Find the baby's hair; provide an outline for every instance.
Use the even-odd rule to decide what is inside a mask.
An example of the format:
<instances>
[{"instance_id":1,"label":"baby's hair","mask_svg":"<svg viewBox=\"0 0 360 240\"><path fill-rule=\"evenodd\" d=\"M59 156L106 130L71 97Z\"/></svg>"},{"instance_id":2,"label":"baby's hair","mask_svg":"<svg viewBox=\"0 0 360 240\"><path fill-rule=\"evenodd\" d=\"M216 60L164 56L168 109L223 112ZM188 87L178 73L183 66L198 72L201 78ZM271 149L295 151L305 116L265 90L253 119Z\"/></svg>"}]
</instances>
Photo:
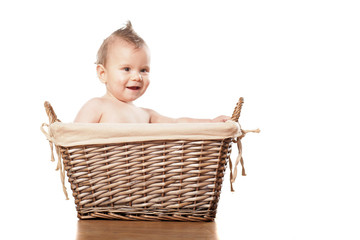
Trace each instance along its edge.
<instances>
[{"instance_id":1,"label":"baby's hair","mask_svg":"<svg viewBox=\"0 0 360 240\"><path fill-rule=\"evenodd\" d=\"M130 21L127 21L126 26L119 29L113 32L109 37L104 40L98 51L96 64L100 64L105 65L109 46L114 40L119 39L123 40L135 46L135 48L139 48L143 46L145 42L134 30Z\"/></svg>"}]
</instances>

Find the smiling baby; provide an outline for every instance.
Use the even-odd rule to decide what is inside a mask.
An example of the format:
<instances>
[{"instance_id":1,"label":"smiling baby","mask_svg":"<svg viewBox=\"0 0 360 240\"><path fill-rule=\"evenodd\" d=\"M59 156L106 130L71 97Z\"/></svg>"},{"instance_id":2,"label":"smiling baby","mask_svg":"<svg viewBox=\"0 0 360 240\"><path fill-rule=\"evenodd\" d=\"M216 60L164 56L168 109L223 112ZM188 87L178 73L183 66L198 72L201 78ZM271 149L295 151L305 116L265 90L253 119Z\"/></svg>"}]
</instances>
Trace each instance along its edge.
<instances>
[{"instance_id":1,"label":"smiling baby","mask_svg":"<svg viewBox=\"0 0 360 240\"><path fill-rule=\"evenodd\" d=\"M150 54L149 49L144 40L134 31L130 22L127 22L126 26L117 30L105 39L98 52L97 57L96 68L98 77L102 83L106 85L106 93L104 96L91 99L81 108L75 119L75 122L102 123L151 123L210 122L224 122L230 119L228 116L220 116L213 119L177 118L172 118L161 115L153 110L135 106L133 102L145 93L150 82L149 78L150 68Z\"/></svg>"}]
</instances>

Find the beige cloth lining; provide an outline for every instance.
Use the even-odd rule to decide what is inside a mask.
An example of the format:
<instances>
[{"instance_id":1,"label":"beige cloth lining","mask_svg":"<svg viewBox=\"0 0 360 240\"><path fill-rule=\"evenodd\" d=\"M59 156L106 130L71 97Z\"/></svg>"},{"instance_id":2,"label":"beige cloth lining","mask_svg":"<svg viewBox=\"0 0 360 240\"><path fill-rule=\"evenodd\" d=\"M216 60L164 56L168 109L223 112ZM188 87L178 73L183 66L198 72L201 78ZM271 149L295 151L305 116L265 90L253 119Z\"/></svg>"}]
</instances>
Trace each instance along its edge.
<instances>
[{"instance_id":1,"label":"beige cloth lining","mask_svg":"<svg viewBox=\"0 0 360 240\"><path fill-rule=\"evenodd\" d=\"M57 122L50 124L49 129L48 140L52 142L56 145L67 147L83 145L98 144L106 144L126 142L152 141L155 140L196 140L219 139L231 138L238 137L242 135L239 123L232 121L228 121L224 123L188 123L166 124L141 124L127 123L121 124L99 123L67 123Z\"/></svg>"}]
</instances>

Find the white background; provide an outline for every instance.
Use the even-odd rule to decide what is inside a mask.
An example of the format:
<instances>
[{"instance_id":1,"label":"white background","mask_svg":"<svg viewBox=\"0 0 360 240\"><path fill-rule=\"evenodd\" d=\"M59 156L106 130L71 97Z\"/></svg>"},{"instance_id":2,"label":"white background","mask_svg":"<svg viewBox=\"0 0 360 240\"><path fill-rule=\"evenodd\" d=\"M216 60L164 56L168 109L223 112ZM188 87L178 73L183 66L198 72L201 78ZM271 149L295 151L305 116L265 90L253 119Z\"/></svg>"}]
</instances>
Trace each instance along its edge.
<instances>
[{"instance_id":1,"label":"white background","mask_svg":"<svg viewBox=\"0 0 360 240\"><path fill-rule=\"evenodd\" d=\"M98 48L104 39L128 19L132 21L134 28L148 43L152 54L151 84L145 95L137 101L137 105L152 108L165 115L213 118L221 114L230 115L239 97L243 96L245 100L240 122L244 129L261 128L261 134L248 134L243 141L247 177L239 177L234 185L236 192L230 194L227 174L218 211L217 230L231 239L360 239L360 209L359 104L360 100L358 83L360 79L360 9L358 1L343 0L261 1L117 1L0 1L1 133L1 216L5 221L0 234L11 234L6 238L48 238L71 239L75 237L77 220L73 199L65 201L61 188L59 175L50 159L50 148L39 128L42 123L48 121L42 104L46 100L50 101L59 117L64 122L72 121L80 107L90 98L104 94L104 87L96 77L94 62Z\"/></svg>"}]
</instances>

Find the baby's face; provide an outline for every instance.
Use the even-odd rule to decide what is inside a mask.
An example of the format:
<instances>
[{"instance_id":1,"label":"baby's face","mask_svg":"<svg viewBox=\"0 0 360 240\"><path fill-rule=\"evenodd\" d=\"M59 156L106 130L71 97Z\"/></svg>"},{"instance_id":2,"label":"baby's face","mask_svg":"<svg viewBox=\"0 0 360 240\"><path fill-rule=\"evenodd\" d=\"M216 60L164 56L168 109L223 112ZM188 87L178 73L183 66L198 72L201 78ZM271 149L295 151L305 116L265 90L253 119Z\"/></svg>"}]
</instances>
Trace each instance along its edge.
<instances>
[{"instance_id":1,"label":"baby's face","mask_svg":"<svg viewBox=\"0 0 360 240\"><path fill-rule=\"evenodd\" d=\"M121 101L130 103L144 94L149 84L150 60L150 56L148 48L145 45L139 48L136 48L132 45L123 41L116 40L109 46L106 64L102 81L106 84L107 94L116 98Z\"/></svg>"}]
</instances>

